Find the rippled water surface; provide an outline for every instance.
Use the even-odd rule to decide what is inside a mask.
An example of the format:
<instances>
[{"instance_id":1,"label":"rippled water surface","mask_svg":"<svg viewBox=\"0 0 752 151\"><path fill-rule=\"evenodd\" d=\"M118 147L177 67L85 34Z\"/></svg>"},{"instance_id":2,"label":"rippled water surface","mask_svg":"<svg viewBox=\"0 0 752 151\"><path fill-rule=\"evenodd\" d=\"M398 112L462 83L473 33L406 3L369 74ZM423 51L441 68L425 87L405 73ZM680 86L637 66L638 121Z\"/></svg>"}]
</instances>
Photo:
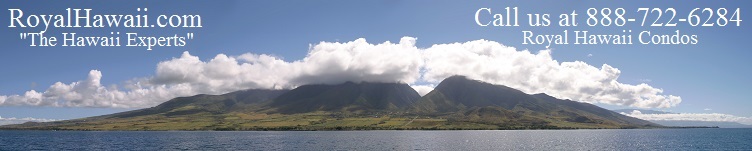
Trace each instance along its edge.
<instances>
[{"instance_id":1,"label":"rippled water surface","mask_svg":"<svg viewBox=\"0 0 752 151\"><path fill-rule=\"evenodd\" d=\"M513 130L491 131L308 131L208 132L173 131L157 132L94 132L72 131L0 131L0 150L169 150L717 150L752 150L752 129L638 129L636 130Z\"/></svg>"}]
</instances>

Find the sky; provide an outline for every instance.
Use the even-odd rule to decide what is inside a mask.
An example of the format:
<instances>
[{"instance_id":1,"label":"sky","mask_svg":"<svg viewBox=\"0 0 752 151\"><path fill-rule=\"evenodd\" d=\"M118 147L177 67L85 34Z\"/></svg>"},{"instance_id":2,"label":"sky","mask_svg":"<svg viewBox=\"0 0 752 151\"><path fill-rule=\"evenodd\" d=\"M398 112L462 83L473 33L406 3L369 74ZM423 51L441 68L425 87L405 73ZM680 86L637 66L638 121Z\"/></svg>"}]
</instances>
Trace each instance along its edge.
<instances>
[{"instance_id":1,"label":"sky","mask_svg":"<svg viewBox=\"0 0 752 151\"><path fill-rule=\"evenodd\" d=\"M459 74L491 83L507 85L530 93L547 93L557 97L592 103L608 109L643 108L697 116L720 115L748 122L752 115L752 105L750 67L752 54L745 45L750 29L745 21L749 1L659 1L479 1L472 3L456 1L297 1L275 2L241 1L188 1L172 2L118 1L110 2L88 1L63 2L59 1L2 1L3 12L0 19L4 29L0 31L2 73L0 79L0 121L72 119L107 114L153 106L174 97L207 93L216 94L251 88L293 88L300 85L316 83L334 84L346 81L405 82L424 94L448 75ZM42 28L10 28L10 9L22 9L25 14L65 14L65 8L90 8L97 14L148 14L151 20L159 15L186 14L202 15L202 28L49 28L46 34L77 33L83 35L107 35L111 32L135 32L145 36L169 36L191 32L196 36L181 47L155 47L152 51L141 47L30 47L28 40L19 39L19 32L39 32ZM623 27L593 27L584 25L588 8L618 8L625 8L627 18L642 18L638 8L675 8L678 17L685 17L694 8L724 8L741 10L741 26L711 27L693 27L681 22L677 27L641 27L638 22L631 22ZM550 46L523 44L522 33L525 29L538 34L557 34L563 31L587 30L592 33L617 34L624 30L641 31L648 30L654 33L672 34L678 29L683 34L697 34L699 43L694 45L554 45ZM475 23L475 12L481 8L491 8L494 13L503 13L504 7L519 7L520 27L481 27ZM577 27L531 27L526 25L526 13L550 13L553 25L558 23L558 14L570 13L574 10L579 14ZM136 8L148 8L148 13L136 12Z\"/></svg>"}]
</instances>

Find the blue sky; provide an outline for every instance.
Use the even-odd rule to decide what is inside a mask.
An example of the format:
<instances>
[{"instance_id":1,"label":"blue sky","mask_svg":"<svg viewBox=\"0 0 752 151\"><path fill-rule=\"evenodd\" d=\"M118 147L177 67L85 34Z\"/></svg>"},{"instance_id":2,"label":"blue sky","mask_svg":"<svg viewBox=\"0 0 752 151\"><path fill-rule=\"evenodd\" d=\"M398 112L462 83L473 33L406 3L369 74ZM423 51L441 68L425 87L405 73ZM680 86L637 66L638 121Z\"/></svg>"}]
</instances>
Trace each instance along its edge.
<instances>
[{"instance_id":1,"label":"blue sky","mask_svg":"<svg viewBox=\"0 0 752 151\"><path fill-rule=\"evenodd\" d=\"M102 85L119 85L134 78L154 76L157 63L181 56L185 50L205 61L220 53L235 57L245 53L270 54L291 62L306 57L310 44L316 44L322 41L333 42L346 42L365 37L369 43L398 42L403 36L417 37L417 48L426 48L436 44L463 42L481 39L495 41L521 50L525 49L535 52L546 48L541 45L522 45L521 30L531 30L537 33L557 33L563 30L587 30L593 32L613 32L628 29L635 31L649 30L658 33L671 33L676 30L686 33L699 35L700 43L696 45L552 45L552 58L558 61L583 61L595 67L607 64L621 70L619 82L630 84L645 83L663 90L663 94L681 96L682 102L677 106L660 110L685 113L720 113L752 118L752 99L750 85L752 54L744 44L748 42L748 34L752 33L746 22L746 12L750 5L749 1L658 1L580 1L572 2L550 1L483 1L471 4L467 2L453 1L299 1L292 2L214 1L109 2L89 1L64 2L57 1L2 1L4 13L0 17L4 29L0 31L0 39L3 43L0 58L4 75L0 73L0 95L22 94L29 90L44 91L55 82L70 83L84 79L91 69L103 72ZM160 14L197 14L202 16L204 27L188 29L180 28L149 28L143 29L109 28L94 29L50 28L49 33L74 32L81 34L105 35L111 31L137 32L141 34L166 35L177 33L193 32L197 36L184 47L158 47L151 51L136 47L29 47L27 41L18 38L18 33L36 31L41 29L7 27L9 17L8 8L19 8L29 14L62 14L68 8L91 8L95 11L113 14L136 14L135 8L148 8L151 19ZM594 27L584 26L585 10L591 8L622 7L628 10L627 17L638 18L643 14L635 12L639 7L675 8L678 12L677 17L683 17L695 7L725 8L742 8L742 20L741 27L692 27L681 24L677 27L641 27L635 22L623 27ZM526 13L551 13L553 21L558 14L578 10L580 27L529 27L525 25L518 27L480 27L475 24L473 16L478 8L488 7L500 12L506 6L520 8L520 18ZM28 117L54 119L70 119L131 110L118 108L11 106L0 106L0 117ZM596 104L609 109L633 108L623 106Z\"/></svg>"}]
</instances>

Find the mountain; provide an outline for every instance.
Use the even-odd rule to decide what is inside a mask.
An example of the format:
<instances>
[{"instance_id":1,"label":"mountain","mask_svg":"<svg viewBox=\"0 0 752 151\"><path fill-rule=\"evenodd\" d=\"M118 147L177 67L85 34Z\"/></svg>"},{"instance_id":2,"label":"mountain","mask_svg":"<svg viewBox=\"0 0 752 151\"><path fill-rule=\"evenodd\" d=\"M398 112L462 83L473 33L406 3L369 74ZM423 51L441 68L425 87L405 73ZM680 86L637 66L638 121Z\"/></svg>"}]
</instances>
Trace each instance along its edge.
<instances>
[{"instance_id":1,"label":"mountain","mask_svg":"<svg viewBox=\"0 0 752 151\"><path fill-rule=\"evenodd\" d=\"M291 90L268 90L258 89L238 91L220 95L201 95L175 98L154 107L100 116L71 120L39 123L35 122L13 125L0 126L0 129L42 129L65 130L363 130L386 129L390 130L411 129L555 129L582 128L641 128L660 127L660 125L616 113L591 104L559 99L545 94L528 94L512 88L468 79L462 76L452 76L441 82L433 91L422 97L407 84L395 83L346 82L341 84L331 85L320 84L300 86Z\"/></svg>"},{"instance_id":2,"label":"mountain","mask_svg":"<svg viewBox=\"0 0 752 151\"><path fill-rule=\"evenodd\" d=\"M511 109L521 102L524 103L537 100L522 92L505 86L495 85L490 84L468 79L462 76L452 76L444 80L433 90L421 98L421 99L415 107L418 112L430 113L437 112L452 112L462 110L468 107L476 107L495 106L507 109Z\"/></svg>"},{"instance_id":3,"label":"mountain","mask_svg":"<svg viewBox=\"0 0 752 151\"><path fill-rule=\"evenodd\" d=\"M407 84L389 83L374 83L364 82L360 83L346 82L346 83L335 85L324 85L320 84L314 85L305 85L294 89L278 97L268 106L274 112L289 114L296 113L302 113L318 111L366 112L367 111L397 111L413 105L421 96Z\"/></svg>"},{"instance_id":4,"label":"mountain","mask_svg":"<svg viewBox=\"0 0 752 151\"><path fill-rule=\"evenodd\" d=\"M261 104L268 102L289 90L250 89L246 90L237 91L221 95L207 95L203 94L187 97L180 97L172 99L154 107L123 112L99 116L77 119L49 122L29 122L21 124L0 126L0 129L48 129L91 130L147 130L143 125L148 125L140 122L153 123L190 123L207 119L212 119L226 115L233 115L255 109ZM196 130L195 125L189 125L182 127L178 126L151 130ZM105 125L115 125L111 127L102 127ZM141 129L133 127L142 125ZM177 121L175 122L164 122L166 121ZM125 124L132 127L124 126Z\"/></svg>"},{"instance_id":5,"label":"mountain","mask_svg":"<svg viewBox=\"0 0 752 151\"><path fill-rule=\"evenodd\" d=\"M539 125L542 124L550 126L565 127L603 127L618 128L652 126L660 126L657 124L627 116L586 103L558 99L546 94L538 94L530 95L518 90L508 87L500 85L495 85L475 80L471 80L463 76L453 76L444 80L432 91L427 94L418 101L414 107L414 111L426 114L431 114L457 112L461 113L452 115L458 119L471 119L476 116L481 115L490 114L500 118L494 119L497 121L505 121L495 123L512 123L521 126Z\"/></svg>"}]
</instances>

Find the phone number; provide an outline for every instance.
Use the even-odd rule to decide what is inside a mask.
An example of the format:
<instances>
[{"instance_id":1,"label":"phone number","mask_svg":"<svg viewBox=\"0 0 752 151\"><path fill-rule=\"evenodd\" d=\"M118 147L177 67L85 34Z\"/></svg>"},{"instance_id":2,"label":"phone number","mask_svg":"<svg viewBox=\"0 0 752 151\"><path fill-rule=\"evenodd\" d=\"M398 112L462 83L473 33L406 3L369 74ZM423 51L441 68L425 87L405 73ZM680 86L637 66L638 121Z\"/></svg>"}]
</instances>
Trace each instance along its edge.
<instances>
[{"instance_id":1,"label":"phone number","mask_svg":"<svg viewBox=\"0 0 752 151\"><path fill-rule=\"evenodd\" d=\"M638 8L636 12L638 13L642 13L641 26L677 26L677 24L686 23L690 26L704 26L708 27L715 26L741 26L740 10L738 7L732 12L725 8L696 8L690 11L689 14L677 16L677 11L673 8ZM587 11L588 18L586 22L588 26L623 26L629 22L635 22L639 21L638 19L625 17L626 12L624 8L617 8L613 9L609 8L603 8L599 9L593 8L589 8Z\"/></svg>"}]
</instances>

